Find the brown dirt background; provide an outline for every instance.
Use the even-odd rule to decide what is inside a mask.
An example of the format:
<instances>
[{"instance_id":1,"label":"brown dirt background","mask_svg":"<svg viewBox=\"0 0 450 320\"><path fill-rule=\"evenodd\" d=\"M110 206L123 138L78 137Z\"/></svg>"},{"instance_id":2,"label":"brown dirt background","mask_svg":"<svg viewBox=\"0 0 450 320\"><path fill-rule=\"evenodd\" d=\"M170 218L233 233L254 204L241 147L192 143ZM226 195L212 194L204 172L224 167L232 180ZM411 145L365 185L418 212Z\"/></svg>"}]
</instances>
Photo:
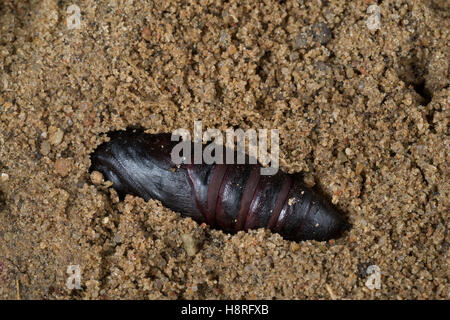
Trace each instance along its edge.
<instances>
[{"instance_id":1,"label":"brown dirt background","mask_svg":"<svg viewBox=\"0 0 450 320\"><path fill-rule=\"evenodd\" d=\"M66 27L67 9L72 1L1 1L0 13L0 299L59 299L63 298L106 299L198 299L207 298L230 299L449 299L448 247L449 205L449 44L450 4L446 1L381 0L382 26L378 31L369 31L365 24L370 1L192 1L189 5L171 1L75 1L81 10L82 27L74 31ZM354 226L337 241L294 243L263 230L229 235L197 224L163 207L158 202L129 197L119 203L116 193L91 182L87 169L90 165L89 154L103 139L101 133L131 125L140 125L155 133L183 127L192 129L193 120L202 120L204 126L223 130L229 127L280 129L281 166L288 172L302 172L306 183L317 186L345 215ZM66 284L68 265L79 265L82 272L82 289L68 290ZM381 269L381 288L370 290L365 284L368 278L367 266L376 264ZM184 249L192 239L196 247Z\"/></svg>"}]
</instances>

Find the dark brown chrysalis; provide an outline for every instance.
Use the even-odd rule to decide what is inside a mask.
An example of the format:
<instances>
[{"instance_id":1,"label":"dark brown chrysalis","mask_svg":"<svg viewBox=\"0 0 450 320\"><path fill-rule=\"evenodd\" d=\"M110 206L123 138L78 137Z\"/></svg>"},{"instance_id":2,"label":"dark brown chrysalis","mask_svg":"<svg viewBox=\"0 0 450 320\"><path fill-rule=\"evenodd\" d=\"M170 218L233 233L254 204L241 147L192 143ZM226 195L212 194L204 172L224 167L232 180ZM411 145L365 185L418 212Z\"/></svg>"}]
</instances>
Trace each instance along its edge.
<instances>
[{"instance_id":1,"label":"dark brown chrysalis","mask_svg":"<svg viewBox=\"0 0 450 320\"><path fill-rule=\"evenodd\" d=\"M212 227L233 233L238 231L264 227L280 234L286 239L298 241L305 240L326 240L338 237L348 226L335 209L328 204L321 196L303 185L297 176L279 172L273 175L260 175L260 164L174 164L171 159L171 150L178 142L171 141L171 133L147 134L140 130L129 129L125 131L116 131L109 134L110 141L102 144L91 154L91 171L100 171L108 181L113 182L113 186L122 198L126 193L146 199L159 199L163 205L186 216L191 217L199 223L205 222Z\"/></svg>"}]
</instances>

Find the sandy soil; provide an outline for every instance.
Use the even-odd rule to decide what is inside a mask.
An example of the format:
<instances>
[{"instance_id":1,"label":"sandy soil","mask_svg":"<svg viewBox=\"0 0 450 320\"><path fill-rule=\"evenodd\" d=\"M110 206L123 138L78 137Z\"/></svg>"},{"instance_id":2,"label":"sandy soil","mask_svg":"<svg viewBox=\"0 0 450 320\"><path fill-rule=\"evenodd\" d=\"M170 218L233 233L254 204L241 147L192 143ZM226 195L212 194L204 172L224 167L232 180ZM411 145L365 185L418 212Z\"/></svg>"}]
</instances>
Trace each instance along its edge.
<instances>
[{"instance_id":1,"label":"sandy soil","mask_svg":"<svg viewBox=\"0 0 450 320\"><path fill-rule=\"evenodd\" d=\"M371 31L366 26L370 1L194 1L189 5L166 1L76 1L82 18L80 29L69 29L67 8L73 3L67 0L25 1L0 0L0 299L49 299L76 298L199 299L203 298L234 299L435 299L449 299L449 128L449 42L450 6L448 1L385 0L380 4L381 28ZM281 168L288 172L302 172L307 183L320 189L342 211L353 226L342 238L327 242L291 242L262 229L233 236L202 226L163 207L159 202L127 197L123 202L105 185L92 183L88 171L91 153L103 140L101 133L135 124L159 133L182 127L192 129L194 119L203 121L204 126L223 130L228 127L280 129ZM66 286L68 266L80 266L81 289L71 289Z\"/></svg>"}]
</instances>

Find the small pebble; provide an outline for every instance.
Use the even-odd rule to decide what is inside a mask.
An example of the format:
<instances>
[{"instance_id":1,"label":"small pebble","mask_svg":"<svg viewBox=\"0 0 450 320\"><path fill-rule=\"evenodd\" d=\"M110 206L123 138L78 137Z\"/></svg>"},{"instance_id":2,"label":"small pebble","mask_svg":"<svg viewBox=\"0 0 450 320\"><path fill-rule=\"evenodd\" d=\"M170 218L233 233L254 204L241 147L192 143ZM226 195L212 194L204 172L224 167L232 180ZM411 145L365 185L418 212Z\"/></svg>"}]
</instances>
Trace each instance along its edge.
<instances>
[{"instance_id":1,"label":"small pebble","mask_svg":"<svg viewBox=\"0 0 450 320\"><path fill-rule=\"evenodd\" d=\"M183 246L188 256L195 256L195 255L197 252L197 247L196 242L192 235L190 234L183 234L182 236Z\"/></svg>"},{"instance_id":2,"label":"small pebble","mask_svg":"<svg viewBox=\"0 0 450 320\"><path fill-rule=\"evenodd\" d=\"M417 127L419 130L420 132L422 130L424 126L423 122L419 122L418 124L417 122Z\"/></svg>"},{"instance_id":3,"label":"small pebble","mask_svg":"<svg viewBox=\"0 0 450 320\"><path fill-rule=\"evenodd\" d=\"M290 246L290 250L293 252L295 252L299 250L300 249L300 245L296 242L291 242Z\"/></svg>"},{"instance_id":4,"label":"small pebble","mask_svg":"<svg viewBox=\"0 0 450 320\"><path fill-rule=\"evenodd\" d=\"M49 142L53 145L57 145L61 143L63 139L64 133L60 128L54 127L52 125L49 129Z\"/></svg>"},{"instance_id":5,"label":"small pebble","mask_svg":"<svg viewBox=\"0 0 450 320\"><path fill-rule=\"evenodd\" d=\"M345 150L345 152L347 156L351 156L352 154L352 150L351 149L347 147Z\"/></svg>"},{"instance_id":6,"label":"small pebble","mask_svg":"<svg viewBox=\"0 0 450 320\"><path fill-rule=\"evenodd\" d=\"M313 38L314 41L318 42L323 45L328 43L332 38L332 34L331 30L326 23L321 22L321 23L314 24L311 28L311 31Z\"/></svg>"},{"instance_id":7,"label":"small pebble","mask_svg":"<svg viewBox=\"0 0 450 320\"><path fill-rule=\"evenodd\" d=\"M308 43L308 38L306 34L304 33L299 33L295 39L294 42L294 49L299 49L307 47Z\"/></svg>"},{"instance_id":8,"label":"small pebble","mask_svg":"<svg viewBox=\"0 0 450 320\"><path fill-rule=\"evenodd\" d=\"M57 159L55 162L54 168L56 173L64 177L65 175L66 177L69 172L71 167L71 161L70 159L60 158L62 159Z\"/></svg>"},{"instance_id":9,"label":"small pebble","mask_svg":"<svg viewBox=\"0 0 450 320\"><path fill-rule=\"evenodd\" d=\"M146 28L143 29L141 33L142 38L148 41L152 40L151 39L151 33L150 29L146 27Z\"/></svg>"},{"instance_id":10,"label":"small pebble","mask_svg":"<svg viewBox=\"0 0 450 320\"><path fill-rule=\"evenodd\" d=\"M0 178L1 182L5 182L9 180L9 175L6 173L1 173L1 174Z\"/></svg>"},{"instance_id":11,"label":"small pebble","mask_svg":"<svg viewBox=\"0 0 450 320\"><path fill-rule=\"evenodd\" d=\"M102 173L101 173L97 171L93 171L90 175L90 178L92 182L94 185L98 185L102 183L104 178L103 177Z\"/></svg>"},{"instance_id":12,"label":"small pebble","mask_svg":"<svg viewBox=\"0 0 450 320\"><path fill-rule=\"evenodd\" d=\"M50 145L48 141L46 140L45 140L41 143L40 150L40 151L42 155L47 156L50 152Z\"/></svg>"},{"instance_id":13,"label":"small pebble","mask_svg":"<svg viewBox=\"0 0 450 320\"><path fill-rule=\"evenodd\" d=\"M313 175L308 173L303 176L303 181L306 185L306 186L310 188L314 187L315 183L315 180Z\"/></svg>"}]
</instances>

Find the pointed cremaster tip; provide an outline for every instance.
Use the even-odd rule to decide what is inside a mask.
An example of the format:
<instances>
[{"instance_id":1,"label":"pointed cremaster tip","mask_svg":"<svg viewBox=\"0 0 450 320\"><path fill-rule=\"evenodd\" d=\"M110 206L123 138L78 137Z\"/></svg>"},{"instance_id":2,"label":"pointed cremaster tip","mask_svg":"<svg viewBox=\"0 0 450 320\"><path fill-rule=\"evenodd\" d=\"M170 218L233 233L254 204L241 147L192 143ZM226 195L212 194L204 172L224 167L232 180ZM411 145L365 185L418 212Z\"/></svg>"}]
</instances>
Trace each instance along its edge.
<instances>
[{"instance_id":1,"label":"pointed cremaster tip","mask_svg":"<svg viewBox=\"0 0 450 320\"><path fill-rule=\"evenodd\" d=\"M338 212L337 210L324 201L319 201L315 199L312 204L311 208L308 213L308 215L304 221L299 233L295 236L299 240L311 240L324 241L340 237L344 231L348 230L351 226L343 218Z\"/></svg>"}]
</instances>

